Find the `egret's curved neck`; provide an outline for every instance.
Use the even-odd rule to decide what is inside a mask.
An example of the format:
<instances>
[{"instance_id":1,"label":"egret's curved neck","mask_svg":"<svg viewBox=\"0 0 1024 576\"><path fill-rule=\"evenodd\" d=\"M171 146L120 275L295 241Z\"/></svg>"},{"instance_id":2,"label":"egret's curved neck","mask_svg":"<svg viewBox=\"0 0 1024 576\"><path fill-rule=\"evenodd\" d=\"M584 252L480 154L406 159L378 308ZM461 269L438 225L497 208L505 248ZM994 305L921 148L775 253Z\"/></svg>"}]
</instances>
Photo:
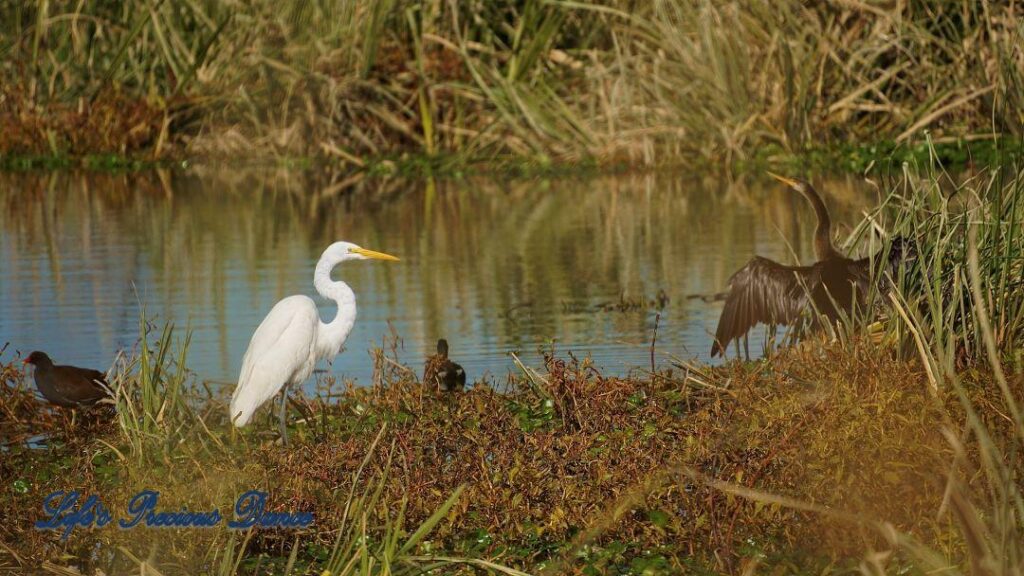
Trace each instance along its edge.
<instances>
[{"instance_id":1,"label":"egret's curved neck","mask_svg":"<svg viewBox=\"0 0 1024 576\"><path fill-rule=\"evenodd\" d=\"M835 256L842 256L832 245L831 234L831 220L828 210L820 196L814 188L808 185L802 191L804 196L812 206L815 212L817 219L817 225L814 238L815 252L819 260Z\"/></svg>"},{"instance_id":2,"label":"egret's curved neck","mask_svg":"<svg viewBox=\"0 0 1024 576\"><path fill-rule=\"evenodd\" d=\"M332 280L331 275L332 269L340 263L342 259L322 257L317 264L314 275L314 286L319 294L324 297L335 301L337 305L337 312L333 320L327 323L320 321L316 344L317 348L316 355L318 359L327 359L332 358L339 353L342 345L353 327L356 317L356 305L354 293L346 283Z\"/></svg>"}]
</instances>

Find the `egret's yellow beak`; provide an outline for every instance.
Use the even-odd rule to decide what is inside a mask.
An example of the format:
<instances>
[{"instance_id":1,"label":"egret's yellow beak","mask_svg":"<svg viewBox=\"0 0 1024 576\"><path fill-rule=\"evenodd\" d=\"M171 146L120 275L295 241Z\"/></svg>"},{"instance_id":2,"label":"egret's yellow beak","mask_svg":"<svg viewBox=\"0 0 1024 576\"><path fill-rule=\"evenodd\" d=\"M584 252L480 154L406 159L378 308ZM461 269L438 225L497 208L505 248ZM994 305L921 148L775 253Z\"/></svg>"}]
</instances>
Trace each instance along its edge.
<instances>
[{"instance_id":1,"label":"egret's yellow beak","mask_svg":"<svg viewBox=\"0 0 1024 576\"><path fill-rule=\"evenodd\" d=\"M367 258L391 261L399 261L399 258L385 253L373 251L359 247L349 248L349 252L361 255Z\"/></svg>"},{"instance_id":2,"label":"egret's yellow beak","mask_svg":"<svg viewBox=\"0 0 1024 576\"><path fill-rule=\"evenodd\" d=\"M793 187L799 184L798 182L792 179L781 176L772 172L768 171L767 174L777 180L789 186Z\"/></svg>"}]
</instances>

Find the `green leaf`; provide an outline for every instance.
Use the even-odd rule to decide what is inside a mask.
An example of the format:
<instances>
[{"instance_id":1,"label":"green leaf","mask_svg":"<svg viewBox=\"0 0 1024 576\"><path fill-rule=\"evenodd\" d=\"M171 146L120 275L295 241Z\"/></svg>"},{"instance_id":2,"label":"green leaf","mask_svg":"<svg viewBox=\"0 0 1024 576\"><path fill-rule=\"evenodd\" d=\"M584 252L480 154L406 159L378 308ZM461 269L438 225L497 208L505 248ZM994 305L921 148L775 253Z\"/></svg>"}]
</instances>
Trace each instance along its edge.
<instances>
[{"instance_id":1,"label":"green leaf","mask_svg":"<svg viewBox=\"0 0 1024 576\"><path fill-rule=\"evenodd\" d=\"M458 487L440 508L437 509L428 519L424 521L403 545L399 550L399 555L404 554L415 548L415 546L433 530L442 518L443 519L458 500L466 486L463 484Z\"/></svg>"}]
</instances>

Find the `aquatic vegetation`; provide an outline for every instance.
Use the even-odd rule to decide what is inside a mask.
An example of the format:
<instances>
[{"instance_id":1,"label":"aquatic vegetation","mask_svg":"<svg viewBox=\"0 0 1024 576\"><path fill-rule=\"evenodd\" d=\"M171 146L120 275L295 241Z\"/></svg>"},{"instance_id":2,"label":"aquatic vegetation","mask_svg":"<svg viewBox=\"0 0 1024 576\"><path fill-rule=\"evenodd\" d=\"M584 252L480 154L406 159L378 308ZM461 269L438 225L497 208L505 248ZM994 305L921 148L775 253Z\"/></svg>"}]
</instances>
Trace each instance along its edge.
<instances>
[{"instance_id":1,"label":"aquatic vegetation","mask_svg":"<svg viewBox=\"0 0 1024 576\"><path fill-rule=\"evenodd\" d=\"M1021 345L1024 341L1024 292L1018 288L1024 283L1024 239L1019 232L1024 216L1024 172L1017 166L980 171L963 179L953 179L938 166L917 167L906 165L902 172L879 182L885 192L882 204L858 225L847 239L847 245L861 242L877 246L871 238L880 229L912 239L918 248L915 266L893 280L901 288L887 304L908 323L900 328L905 336L908 330L935 386L956 375L957 368L991 361L983 344L986 329L981 320L982 313L998 319L997 329L991 334L997 347L1018 370L1021 365ZM973 298L968 267L972 234L978 255L979 288L984 298Z\"/></svg>"},{"instance_id":2,"label":"aquatic vegetation","mask_svg":"<svg viewBox=\"0 0 1024 576\"><path fill-rule=\"evenodd\" d=\"M265 0L236 4L201 2L147 4L138 0L122 3L7 3L0 7L0 23L7 32L0 41L0 156L110 154L144 158L189 155L322 157L360 169L404 163L442 172L469 159L541 168L561 163L654 164L774 160L864 143L882 150L873 160L895 150L917 155L924 130L967 162L966 143L994 140L998 151L1019 135L1024 105L1020 5L951 2L811 5L797 1L734 0L667 2L438 2L337 0L285 7ZM845 154L844 164L863 166L863 148ZM403 155L423 157L407 163Z\"/></svg>"}]
</instances>

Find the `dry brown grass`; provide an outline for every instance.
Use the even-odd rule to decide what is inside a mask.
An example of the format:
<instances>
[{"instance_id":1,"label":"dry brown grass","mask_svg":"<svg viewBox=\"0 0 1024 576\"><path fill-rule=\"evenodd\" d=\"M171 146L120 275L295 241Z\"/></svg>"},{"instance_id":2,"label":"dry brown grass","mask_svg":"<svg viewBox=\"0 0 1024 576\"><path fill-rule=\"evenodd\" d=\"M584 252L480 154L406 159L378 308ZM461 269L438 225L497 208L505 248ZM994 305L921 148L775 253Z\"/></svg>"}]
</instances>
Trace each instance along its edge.
<instances>
[{"instance_id":1,"label":"dry brown grass","mask_svg":"<svg viewBox=\"0 0 1024 576\"><path fill-rule=\"evenodd\" d=\"M173 129L172 120L182 103L171 105L156 102L118 90L107 90L94 101L80 100L76 103L64 103L59 101L33 102L18 86L2 86L0 93L0 154L22 156L113 154L132 157L161 157L170 150L164 150Z\"/></svg>"},{"instance_id":2,"label":"dry brown grass","mask_svg":"<svg viewBox=\"0 0 1024 576\"><path fill-rule=\"evenodd\" d=\"M0 139L0 154L110 152L157 156L178 150L198 154L319 156L359 166L381 156L439 154L471 159L528 158L536 162L623 161L645 165L768 156L857 143L914 142L927 129L937 141L955 142L1020 135L1024 112L1024 54L1021 39L1022 6L1012 3L939 1L886 3L729 0L670 2L435 2L338 0L291 6L261 2L128 4L9 3L0 8L0 23L9 32L0 43L0 80L8 88L0 98L5 139Z\"/></svg>"}]
</instances>

